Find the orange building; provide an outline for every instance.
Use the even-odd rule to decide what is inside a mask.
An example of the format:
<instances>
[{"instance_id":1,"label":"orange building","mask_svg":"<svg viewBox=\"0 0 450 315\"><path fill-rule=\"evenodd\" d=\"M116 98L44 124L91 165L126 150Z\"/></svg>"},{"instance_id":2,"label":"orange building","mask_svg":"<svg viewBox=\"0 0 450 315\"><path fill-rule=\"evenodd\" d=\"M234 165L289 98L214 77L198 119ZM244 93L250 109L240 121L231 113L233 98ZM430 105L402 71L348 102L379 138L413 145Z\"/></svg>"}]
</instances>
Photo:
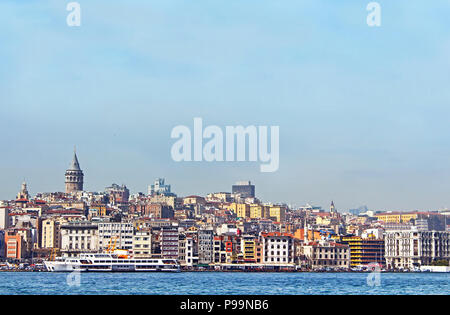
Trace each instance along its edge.
<instances>
[{"instance_id":1,"label":"orange building","mask_svg":"<svg viewBox=\"0 0 450 315\"><path fill-rule=\"evenodd\" d=\"M319 240L321 239L321 235L319 231L308 230L308 239L311 241L315 240ZM297 229L294 234L294 238L300 240L304 240L304 228L299 228L301 229Z\"/></svg>"},{"instance_id":2,"label":"orange building","mask_svg":"<svg viewBox=\"0 0 450 315\"><path fill-rule=\"evenodd\" d=\"M23 243L22 236L14 231L6 231L5 236L6 258L17 259L22 259Z\"/></svg>"}]
</instances>

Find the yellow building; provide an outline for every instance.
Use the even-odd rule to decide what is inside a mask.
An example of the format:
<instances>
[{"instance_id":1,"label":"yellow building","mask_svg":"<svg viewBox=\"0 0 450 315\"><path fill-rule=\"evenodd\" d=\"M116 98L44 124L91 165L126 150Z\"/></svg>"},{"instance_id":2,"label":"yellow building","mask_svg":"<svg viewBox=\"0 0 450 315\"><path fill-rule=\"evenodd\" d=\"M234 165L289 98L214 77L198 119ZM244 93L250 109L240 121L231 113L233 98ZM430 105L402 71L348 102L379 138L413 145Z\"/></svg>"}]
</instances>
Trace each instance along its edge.
<instances>
[{"instance_id":1,"label":"yellow building","mask_svg":"<svg viewBox=\"0 0 450 315\"><path fill-rule=\"evenodd\" d=\"M375 216L377 219L386 223L407 223L411 221L413 219L417 219L419 214L415 213L401 213L397 212L395 213L384 213L376 214Z\"/></svg>"},{"instance_id":2,"label":"yellow building","mask_svg":"<svg viewBox=\"0 0 450 315\"><path fill-rule=\"evenodd\" d=\"M282 206L270 206L269 212L269 216L272 218L274 218L276 222L281 222L285 221L285 218L286 208Z\"/></svg>"},{"instance_id":3,"label":"yellow building","mask_svg":"<svg viewBox=\"0 0 450 315\"><path fill-rule=\"evenodd\" d=\"M41 248L60 248L61 244L60 233L60 229L61 223L65 220L60 220L53 218L49 219L47 219L42 221L41 236Z\"/></svg>"},{"instance_id":4,"label":"yellow building","mask_svg":"<svg viewBox=\"0 0 450 315\"><path fill-rule=\"evenodd\" d=\"M250 205L247 204L231 203L227 208L232 211L238 216L236 217L246 218L250 217Z\"/></svg>"},{"instance_id":5,"label":"yellow building","mask_svg":"<svg viewBox=\"0 0 450 315\"><path fill-rule=\"evenodd\" d=\"M266 216L266 211L268 208L269 207L257 204L253 204L251 205L250 206L250 218L257 219L265 218Z\"/></svg>"},{"instance_id":6,"label":"yellow building","mask_svg":"<svg viewBox=\"0 0 450 315\"><path fill-rule=\"evenodd\" d=\"M152 234L150 229L144 229L142 230L136 231L133 236L133 255L138 258L151 257L152 253L151 249L152 247L151 240L152 242Z\"/></svg>"},{"instance_id":7,"label":"yellow building","mask_svg":"<svg viewBox=\"0 0 450 315\"><path fill-rule=\"evenodd\" d=\"M243 256L244 262L248 262L252 263L256 262L256 244L257 246L255 239L252 237L248 237L248 238L244 236L242 240L241 249Z\"/></svg>"}]
</instances>

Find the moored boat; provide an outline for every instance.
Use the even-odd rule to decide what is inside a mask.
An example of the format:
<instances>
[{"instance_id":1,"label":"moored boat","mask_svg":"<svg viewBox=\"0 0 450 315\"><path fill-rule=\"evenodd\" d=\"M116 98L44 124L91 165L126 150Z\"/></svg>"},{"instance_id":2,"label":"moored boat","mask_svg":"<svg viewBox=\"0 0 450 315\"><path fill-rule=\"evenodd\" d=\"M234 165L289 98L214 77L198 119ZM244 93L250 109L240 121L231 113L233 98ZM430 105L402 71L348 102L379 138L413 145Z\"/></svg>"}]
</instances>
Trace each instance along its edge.
<instances>
[{"instance_id":1,"label":"moored boat","mask_svg":"<svg viewBox=\"0 0 450 315\"><path fill-rule=\"evenodd\" d=\"M131 258L121 255L106 253L83 253L76 257L58 257L53 260L44 261L44 264L47 270L53 272L72 272L76 271L83 272L180 272L180 266L176 259L152 258Z\"/></svg>"}]
</instances>

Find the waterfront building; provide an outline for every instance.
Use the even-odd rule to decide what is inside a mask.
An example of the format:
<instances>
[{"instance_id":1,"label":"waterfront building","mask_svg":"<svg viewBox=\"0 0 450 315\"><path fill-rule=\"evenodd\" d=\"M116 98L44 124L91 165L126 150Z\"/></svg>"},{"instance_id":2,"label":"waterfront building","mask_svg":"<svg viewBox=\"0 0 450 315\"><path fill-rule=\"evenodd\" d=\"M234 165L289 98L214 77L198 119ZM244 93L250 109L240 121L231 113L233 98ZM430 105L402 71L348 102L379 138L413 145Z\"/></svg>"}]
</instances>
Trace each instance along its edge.
<instances>
[{"instance_id":1,"label":"waterfront building","mask_svg":"<svg viewBox=\"0 0 450 315\"><path fill-rule=\"evenodd\" d=\"M133 250L133 234L134 230L132 222L100 222L98 225L98 231L99 249L106 249L110 246L115 246L116 249Z\"/></svg>"},{"instance_id":2,"label":"waterfront building","mask_svg":"<svg viewBox=\"0 0 450 315\"><path fill-rule=\"evenodd\" d=\"M239 235L227 233L219 236L214 236L214 263L236 263L238 260L238 254L242 253L241 252L240 239Z\"/></svg>"},{"instance_id":3,"label":"waterfront building","mask_svg":"<svg viewBox=\"0 0 450 315\"><path fill-rule=\"evenodd\" d=\"M199 260L196 243L193 235L179 234L179 254L178 259L181 266L192 267L197 265Z\"/></svg>"},{"instance_id":4,"label":"waterfront building","mask_svg":"<svg viewBox=\"0 0 450 315\"><path fill-rule=\"evenodd\" d=\"M75 151L74 154L72 162L70 168L66 170L65 177L65 193L70 194L78 192L83 191L84 177L83 171L81 170L76 153Z\"/></svg>"},{"instance_id":5,"label":"waterfront building","mask_svg":"<svg viewBox=\"0 0 450 315\"><path fill-rule=\"evenodd\" d=\"M412 270L423 265L430 265L433 261L440 260L450 260L450 232L440 231L387 231L385 237L385 248L386 266L390 269L407 269Z\"/></svg>"},{"instance_id":6,"label":"waterfront building","mask_svg":"<svg viewBox=\"0 0 450 315\"><path fill-rule=\"evenodd\" d=\"M241 239L241 248L242 250L244 263L255 263L257 262L257 258L261 258L262 257L257 257L257 248L259 244L259 243L256 236L252 235L243 235Z\"/></svg>"},{"instance_id":7,"label":"waterfront building","mask_svg":"<svg viewBox=\"0 0 450 315\"><path fill-rule=\"evenodd\" d=\"M179 234L178 227L174 226L165 226L161 228L161 254L163 258L174 259L178 259Z\"/></svg>"},{"instance_id":8,"label":"waterfront building","mask_svg":"<svg viewBox=\"0 0 450 315\"><path fill-rule=\"evenodd\" d=\"M350 266L350 250L348 245L340 244L332 241L324 240L318 240L320 241L306 242L302 247L302 253L306 260L307 266L313 269L323 269L327 268L332 269L348 269Z\"/></svg>"},{"instance_id":9,"label":"waterfront building","mask_svg":"<svg viewBox=\"0 0 450 315\"><path fill-rule=\"evenodd\" d=\"M289 233L273 232L267 233L263 232L260 234L262 239L263 257L263 262L271 264L278 263L283 264L290 263L294 263L294 239L293 235Z\"/></svg>"},{"instance_id":10,"label":"waterfront building","mask_svg":"<svg viewBox=\"0 0 450 315\"><path fill-rule=\"evenodd\" d=\"M350 249L350 267L356 267L373 263L377 263L384 267L385 263L385 248L384 239L369 238L365 238L358 236L351 236L347 237L342 237L341 242L348 245Z\"/></svg>"},{"instance_id":11,"label":"waterfront building","mask_svg":"<svg viewBox=\"0 0 450 315\"><path fill-rule=\"evenodd\" d=\"M133 242L132 246L133 256L136 258L141 258L150 257L152 253L151 251L152 247L152 234L151 229L142 229L140 230L136 230L134 233L133 238Z\"/></svg>"},{"instance_id":12,"label":"waterfront building","mask_svg":"<svg viewBox=\"0 0 450 315\"><path fill-rule=\"evenodd\" d=\"M211 228L207 228L201 229L198 230L198 263L201 264L209 264L213 262L213 247L214 231L211 226Z\"/></svg>"},{"instance_id":13,"label":"waterfront building","mask_svg":"<svg viewBox=\"0 0 450 315\"><path fill-rule=\"evenodd\" d=\"M98 234L98 225L89 221L73 221L61 225L61 251L63 254L63 256L71 257L76 256L82 252L91 251L93 252L98 251L99 247Z\"/></svg>"}]
</instances>

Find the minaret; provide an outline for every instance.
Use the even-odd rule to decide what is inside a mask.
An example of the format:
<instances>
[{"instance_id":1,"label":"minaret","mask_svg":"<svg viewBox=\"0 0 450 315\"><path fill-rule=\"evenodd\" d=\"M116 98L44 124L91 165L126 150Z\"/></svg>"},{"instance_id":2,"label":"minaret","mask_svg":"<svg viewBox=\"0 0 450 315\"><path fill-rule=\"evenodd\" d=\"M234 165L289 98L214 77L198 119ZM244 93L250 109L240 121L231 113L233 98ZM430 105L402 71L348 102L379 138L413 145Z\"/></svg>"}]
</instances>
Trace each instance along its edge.
<instances>
[{"instance_id":1,"label":"minaret","mask_svg":"<svg viewBox=\"0 0 450 315\"><path fill-rule=\"evenodd\" d=\"M308 239L309 237L308 238L308 233L307 218L305 214L304 225L304 244L305 244L309 241Z\"/></svg>"},{"instance_id":2,"label":"minaret","mask_svg":"<svg viewBox=\"0 0 450 315\"><path fill-rule=\"evenodd\" d=\"M305 244L309 241L308 230L308 216L305 211L305 222L303 224L303 243Z\"/></svg>"},{"instance_id":3,"label":"minaret","mask_svg":"<svg viewBox=\"0 0 450 315\"><path fill-rule=\"evenodd\" d=\"M76 153L75 148L74 150L74 154L72 162L70 167L67 171L66 169L65 178L65 190L68 194L79 191L83 191L84 174L80 167Z\"/></svg>"}]
</instances>

